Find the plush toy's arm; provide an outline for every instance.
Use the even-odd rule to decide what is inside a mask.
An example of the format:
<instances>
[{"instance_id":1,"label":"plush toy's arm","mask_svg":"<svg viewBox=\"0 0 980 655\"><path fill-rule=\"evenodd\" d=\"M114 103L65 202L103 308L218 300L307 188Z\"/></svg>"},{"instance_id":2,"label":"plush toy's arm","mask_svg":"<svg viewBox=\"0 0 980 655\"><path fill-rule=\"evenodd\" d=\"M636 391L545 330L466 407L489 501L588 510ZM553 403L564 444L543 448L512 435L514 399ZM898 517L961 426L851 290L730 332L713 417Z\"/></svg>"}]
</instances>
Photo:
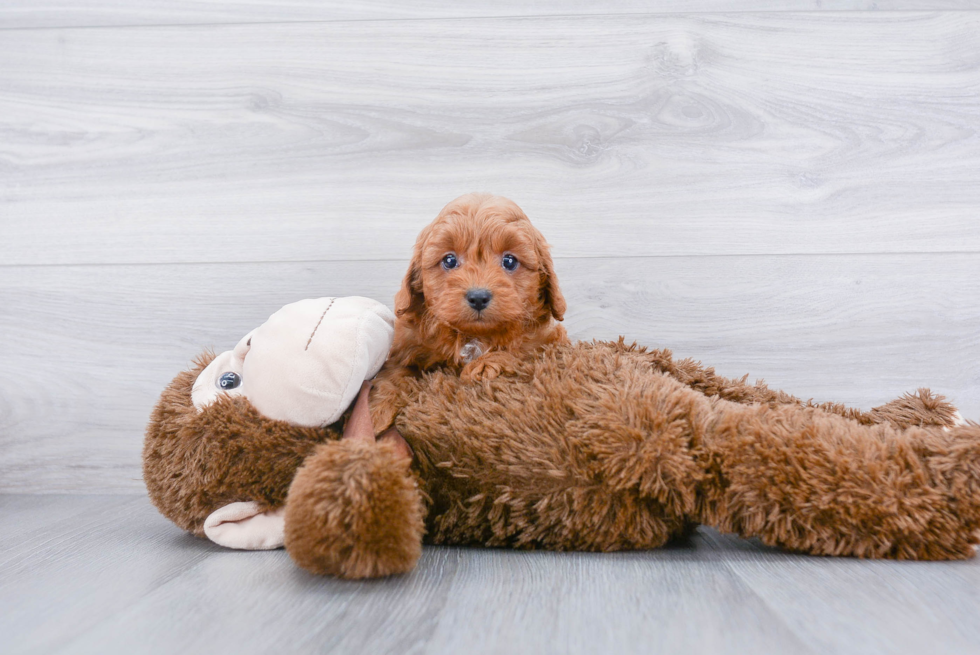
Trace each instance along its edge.
<instances>
[{"instance_id":1,"label":"plush toy's arm","mask_svg":"<svg viewBox=\"0 0 980 655\"><path fill-rule=\"evenodd\" d=\"M280 548L284 545L284 507L265 509L256 501L231 503L211 513L205 521L203 529L205 534L211 541L229 548L249 550L262 550ZM343 439L370 445L374 444L375 440L371 419L367 406L371 382L364 382L353 410L344 426ZM378 440L390 445L398 456L412 459L411 449L395 428L391 428Z\"/></svg>"},{"instance_id":2,"label":"plush toy's arm","mask_svg":"<svg viewBox=\"0 0 980 655\"><path fill-rule=\"evenodd\" d=\"M302 567L314 573L349 578L378 577L411 571L421 554L425 507L411 467L411 450L395 429L389 430L376 442L367 403L370 385L365 383L346 426L343 439L320 446L298 471L289 490L285 516L285 545L292 558Z\"/></svg>"},{"instance_id":3,"label":"plush toy's arm","mask_svg":"<svg viewBox=\"0 0 980 655\"><path fill-rule=\"evenodd\" d=\"M395 427L391 427L384 431L379 437L375 438L375 429L370 410L370 398L373 385L372 381L365 381L362 386L349 419L345 425L342 438L360 441L367 444L372 444L376 441L390 443L401 456L411 459L413 455L411 448Z\"/></svg>"},{"instance_id":4,"label":"plush toy's arm","mask_svg":"<svg viewBox=\"0 0 980 655\"><path fill-rule=\"evenodd\" d=\"M231 503L212 512L203 523L204 534L213 542L229 548L247 550L263 550L281 548L284 544L284 524L285 510L283 506L268 508L255 501L244 501ZM367 395L370 389L370 382L364 382L354 407L344 427L343 438L362 441L371 445L375 440L369 413L367 409ZM392 428L381 438L393 445L397 453L411 459L411 450L396 429Z\"/></svg>"},{"instance_id":5,"label":"plush toy's arm","mask_svg":"<svg viewBox=\"0 0 980 655\"><path fill-rule=\"evenodd\" d=\"M727 378L716 373L714 369L690 358L675 360L668 349L646 351L647 360L655 369L666 373L683 384L710 397L717 397L740 404L764 404L774 407L782 405L794 405L802 407L814 407L820 410L854 420L864 425L887 424L900 428L915 426L930 426L951 427L956 424L958 415L955 407L946 401L944 397L932 394L928 389L919 389L915 394L908 394L866 412L859 409L832 402L816 403L805 401L783 391L770 389L761 379L752 384L748 383L748 375L738 378Z\"/></svg>"}]
</instances>

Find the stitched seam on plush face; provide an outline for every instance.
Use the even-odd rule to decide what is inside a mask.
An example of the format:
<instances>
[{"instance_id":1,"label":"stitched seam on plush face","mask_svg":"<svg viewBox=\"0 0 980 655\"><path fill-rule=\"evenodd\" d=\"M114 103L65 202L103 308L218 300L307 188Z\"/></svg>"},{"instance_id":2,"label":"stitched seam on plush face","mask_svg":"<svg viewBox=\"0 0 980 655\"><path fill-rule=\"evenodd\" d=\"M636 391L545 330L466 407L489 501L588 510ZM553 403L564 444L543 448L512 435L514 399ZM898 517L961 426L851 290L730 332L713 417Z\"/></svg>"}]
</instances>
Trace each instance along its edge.
<instances>
[{"instance_id":1,"label":"stitched seam on plush face","mask_svg":"<svg viewBox=\"0 0 980 655\"><path fill-rule=\"evenodd\" d=\"M324 317L327 312L332 306L336 300L335 298L330 300L330 302L325 309L311 334L304 350L308 350L310 344Z\"/></svg>"}]
</instances>

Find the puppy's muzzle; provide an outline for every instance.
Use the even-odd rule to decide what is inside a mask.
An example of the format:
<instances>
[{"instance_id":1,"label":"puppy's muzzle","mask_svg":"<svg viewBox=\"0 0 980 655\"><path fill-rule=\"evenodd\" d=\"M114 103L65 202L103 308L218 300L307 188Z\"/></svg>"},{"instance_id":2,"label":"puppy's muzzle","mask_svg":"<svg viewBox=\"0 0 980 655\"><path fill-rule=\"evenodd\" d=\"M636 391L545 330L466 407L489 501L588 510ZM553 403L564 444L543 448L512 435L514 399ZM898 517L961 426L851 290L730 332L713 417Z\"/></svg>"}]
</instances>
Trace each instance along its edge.
<instances>
[{"instance_id":1,"label":"puppy's muzzle","mask_svg":"<svg viewBox=\"0 0 980 655\"><path fill-rule=\"evenodd\" d=\"M467 302L471 308L478 312L484 310L490 303L492 299L492 294L488 289L482 288L475 288L467 291L466 296L465 295Z\"/></svg>"}]
</instances>

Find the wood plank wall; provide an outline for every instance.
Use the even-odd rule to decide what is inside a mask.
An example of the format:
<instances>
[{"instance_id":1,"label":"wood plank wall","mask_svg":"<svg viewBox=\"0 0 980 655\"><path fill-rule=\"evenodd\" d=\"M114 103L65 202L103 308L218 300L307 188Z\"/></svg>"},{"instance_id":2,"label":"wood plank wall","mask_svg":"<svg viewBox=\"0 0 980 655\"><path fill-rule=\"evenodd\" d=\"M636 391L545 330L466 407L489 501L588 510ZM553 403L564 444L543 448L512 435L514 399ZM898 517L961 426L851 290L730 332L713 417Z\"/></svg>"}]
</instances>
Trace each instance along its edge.
<instances>
[{"instance_id":1,"label":"wood plank wall","mask_svg":"<svg viewBox=\"0 0 980 655\"><path fill-rule=\"evenodd\" d=\"M359 294L391 303L415 236L446 202L465 191L485 190L513 197L549 238L569 307L566 325L577 339L626 337L701 359L728 375L750 374L802 396L869 407L924 385L950 396L969 418L980 419L980 15L978 2L752 1L729 14L721 1L624 2L612 8L575 0L489 3L352 1L337 7L316 3L8 0L0 8L0 492L140 492L139 456L143 426L159 391L204 347L225 349L281 305L307 296Z\"/></svg>"}]
</instances>

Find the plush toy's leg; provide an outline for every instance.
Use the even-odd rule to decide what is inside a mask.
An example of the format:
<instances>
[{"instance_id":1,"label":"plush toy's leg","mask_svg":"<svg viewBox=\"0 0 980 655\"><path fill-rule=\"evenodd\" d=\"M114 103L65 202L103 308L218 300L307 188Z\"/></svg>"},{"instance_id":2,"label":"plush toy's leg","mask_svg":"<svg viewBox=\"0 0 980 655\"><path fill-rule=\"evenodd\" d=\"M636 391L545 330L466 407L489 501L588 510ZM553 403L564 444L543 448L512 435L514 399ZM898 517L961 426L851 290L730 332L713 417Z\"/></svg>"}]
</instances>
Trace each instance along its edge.
<instances>
[{"instance_id":1,"label":"plush toy's leg","mask_svg":"<svg viewBox=\"0 0 980 655\"><path fill-rule=\"evenodd\" d=\"M286 504L284 533L286 550L300 566L316 574L330 574L345 578L380 577L410 571L419 559L424 528L424 509L420 491L410 468L413 453L395 429L376 442L369 409L370 382L364 382L345 427L343 439L320 446L298 471L289 490Z\"/></svg>"},{"instance_id":2,"label":"plush toy's leg","mask_svg":"<svg viewBox=\"0 0 980 655\"><path fill-rule=\"evenodd\" d=\"M712 399L698 456L709 475L702 485L701 522L748 537L759 537L764 543L815 554L912 559L955 559L971 557L980 527L980 426L973 424L948 429L911 427L903 431L888 425L865 426L812 408L741 406Z\"/></svg>"},{"instance_id":3,"label":"plush toy's leg","mask_svg":"<svg viewBox=\"0 0 980 655\"><path fill-rule=\"evenodd\" d=\"M283 547L284 508L265 509L256 501L241 501L228 504L211 513L204 522L204 534L213 542L224 547L243 550L269 550Z\"/></svg>"},{"instance_id":4,"label":"plush toy's leg","mask_svg":"<svg viewBox=\"0 0 980 655\"><path fill-rule=\"evenodd\" d=\"M669 375L623 366L614 385L598 385L568 402L576 420L566 424L570 479L580 478L590 505L580 502L559 513L563 520L545 522L553 536L566 526L571 534L558 541L566 547L606 550L660 545L690 519L749 537L759 537L766 543L817 554L934 559L964 558L972 554L973 532L980 527L980 427L899 430L889 425L866 425L816 407L735 403L708 397ZM547 502L549 511L566 508L559 496ZM650 503L645 511L628 505Z\"/></svg>"},{"instance_id":5,"label":"plush toy's leg","mask_svg":"<svg viewBox=\"0 0 980 655\"><path fill-rule=\"evenodd\" d=\"M297 473L288 493L285 517L285 545L290 555L302 567L316 574L329 574L344 578L378 577L411 571L420 556L424 524L424 509L421 495L410 469L411 460L394 441L386 440L370 443L355 439L345 439L320 446Z\"/></svg>"}]
</instances>

